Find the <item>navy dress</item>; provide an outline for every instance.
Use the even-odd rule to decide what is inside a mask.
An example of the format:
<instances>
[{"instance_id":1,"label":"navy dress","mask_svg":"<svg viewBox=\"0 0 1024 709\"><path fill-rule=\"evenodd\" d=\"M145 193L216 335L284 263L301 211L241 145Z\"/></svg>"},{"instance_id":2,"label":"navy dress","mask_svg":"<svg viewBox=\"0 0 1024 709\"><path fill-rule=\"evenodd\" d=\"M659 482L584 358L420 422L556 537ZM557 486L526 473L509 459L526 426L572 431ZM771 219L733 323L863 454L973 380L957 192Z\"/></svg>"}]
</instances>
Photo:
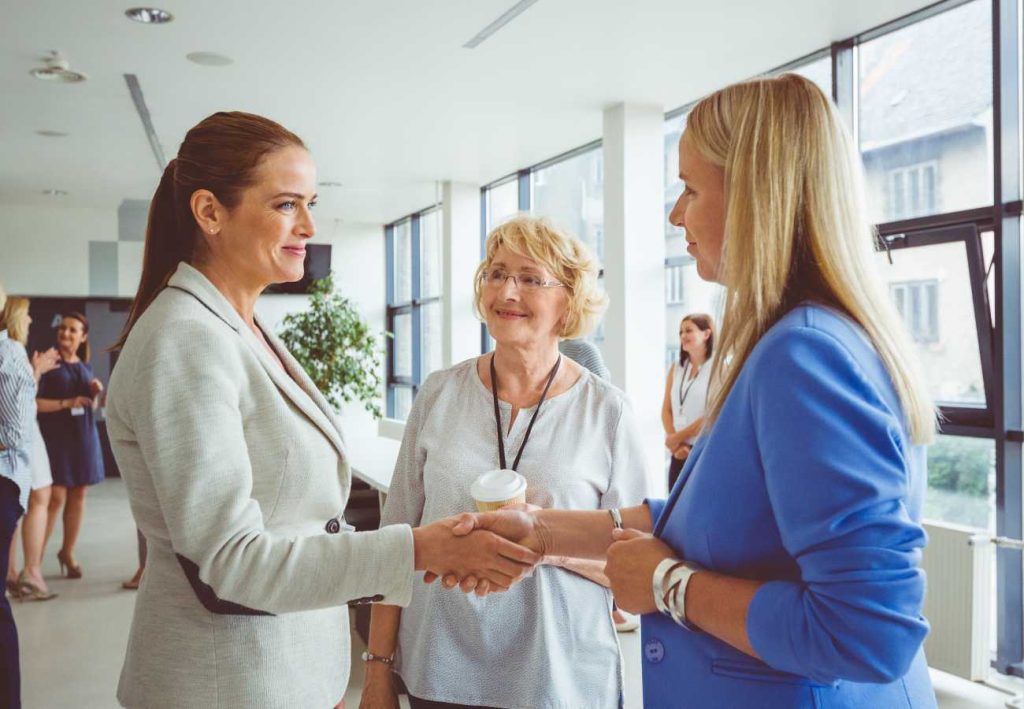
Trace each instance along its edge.
<instances>
[{"instance_id":1,"label":"navy dress","mask_svg":"<svg viewBox=\"0 0 1024 709\"><path fill-rule=\"evenodd\" d=\"M69 487L92 485L103 481L105 474L100 443L95 420L95 413L91 407L85 407L83 414L75 416L70 410L39 414L38 419L50 461L54 484ZM78 396L91 396L90 383L94 377L91 367L84 362L69 363L61 360L60 367L43 375L39 383L38 397L46 399L69 399Z\"/></svg>"}]
</instances>

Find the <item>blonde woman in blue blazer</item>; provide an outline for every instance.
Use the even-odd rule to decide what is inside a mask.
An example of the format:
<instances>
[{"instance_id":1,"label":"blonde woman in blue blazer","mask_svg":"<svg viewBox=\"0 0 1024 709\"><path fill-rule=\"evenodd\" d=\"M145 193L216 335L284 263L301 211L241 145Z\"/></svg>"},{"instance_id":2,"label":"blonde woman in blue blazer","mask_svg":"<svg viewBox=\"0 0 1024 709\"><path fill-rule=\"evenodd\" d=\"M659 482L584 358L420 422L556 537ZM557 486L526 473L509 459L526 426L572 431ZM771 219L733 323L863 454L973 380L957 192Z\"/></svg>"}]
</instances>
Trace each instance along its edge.
<instances>
[{"instance_id":1,"label":"blonde woman in blue blazer","mask_svg":"<svg viewBox=\"0 0 1024 709\"><path fill-rule=\"evenodd\" d=\"M925 445L934 434L934 412L901 324L878 277L856 149L831 103L813 83L792 74L730 86L704 99L691 111L680 144L680 177L687 185L671 214L672 223L683 228L700 277L724 284L726 297L708 421L669 497L612 513L555 511L466 515L457 531L486 527L548 554L607 558L606 573L621 607L642 614L644 706L713 708L936 707L922 647L929 625L920 615L926 581L918 565L926 537L919 523L926 480ZM473 577L461 579L464 588L478 586Z\"/></svg>"},{"instance_id":2,"label":"blonde woman in blue blazer","mask_svg":"<svg viewBox=\"0 0 1024 709\"><path fill-rule=\"evenodd\" d=\"M343 515L351 484L347 448L333 411L299 365L254 313L255 300L269 283L297 280L303 275L305 244L314 234L315 166L300 139L273 121L247 113L215 113L191 129L166 171L151 204L142 279L109 388L107 427L137 525L148 542L149 556L137 599L117 697L124 707L334 707L343 701L351 665L347 603L409 604L416 570L478 569L500 586L509 587L540 559L534 553L489 533L463 545L447 519L414 529L405 524L367 533L346 532Z\"/></svg>"}]
</instances>

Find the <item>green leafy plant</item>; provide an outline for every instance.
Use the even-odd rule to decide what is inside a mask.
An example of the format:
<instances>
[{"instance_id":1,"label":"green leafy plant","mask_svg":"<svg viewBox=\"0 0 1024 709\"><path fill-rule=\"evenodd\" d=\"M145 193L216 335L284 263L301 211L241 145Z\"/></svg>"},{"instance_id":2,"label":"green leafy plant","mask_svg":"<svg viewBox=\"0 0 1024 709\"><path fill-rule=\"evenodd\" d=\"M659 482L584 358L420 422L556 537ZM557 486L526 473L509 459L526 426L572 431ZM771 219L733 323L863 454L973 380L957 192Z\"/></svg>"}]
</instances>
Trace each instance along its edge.
<instances>
[{"instance_id":1,"label":"green leafy plant","mask_svg":"<svg viewBox=\"0 0 1024 709\"><path fill-rule=\"evenodd\" d=\"M337 409L345 402L359 401L377 418L381 418L380 401L382 349L378 347L377 339L363 320L351 300L334 291L333 273L311 285L310 309L286 316L279 337L330 403Z\"/></svg>"},{"instance_id":2,"label":"green leafy plant","mask_svg":"<svg viewBox=\"0 0 1024 709\"><path fill-rule=\"evenodd\" d=\"M990 440L942 436L930 447L928 453L928 483L931 488L950 491L973 496L986 496L989 491L989 475L994 463L994 451Z\"/></svg>"}]
</instances>

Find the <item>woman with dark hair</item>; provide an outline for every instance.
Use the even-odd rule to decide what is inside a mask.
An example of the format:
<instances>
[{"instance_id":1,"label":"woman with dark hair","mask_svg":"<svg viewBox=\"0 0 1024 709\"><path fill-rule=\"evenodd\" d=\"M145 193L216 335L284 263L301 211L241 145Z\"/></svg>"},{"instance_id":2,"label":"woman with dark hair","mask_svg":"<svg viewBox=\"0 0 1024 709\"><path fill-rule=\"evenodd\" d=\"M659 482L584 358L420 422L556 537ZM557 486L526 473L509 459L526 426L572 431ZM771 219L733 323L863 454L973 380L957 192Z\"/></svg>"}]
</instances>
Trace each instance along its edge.
<instances>
[{"instance_id":1,"label":"woman with dark hair","mask_svg":"<svg viewBox=\"0 0 1024 709\"><path fill-rule=\"evenodd\" d=\"M342 702L351 668L348 604L383 602L404 607L410 600L416 571L473 570L498 588L508 588L541 561L537 554L491 533L455 538L448 518L415 529L403 524L356 534L343 520L351 483L348 455L336 415L298 363L254 313L255 300L268 285L302 278L306 242L314 236L315 166L301 139L278 124L254 114L215 113L191 129L166 169L150 207L141 282L121 341L121 353L111 381L107 410L111 445L127 488L134 517L149 546L117 697L127 707L331 707Z\"/></svg>"},{"instance_id":2,"label":"woman with dark hair","mask_svg":"<svg viewBox=\"0 0 1024 709\"><path fill-rule=\"evenodd\" d=\"M103 387L90 366L89 323L83 313L71 312L64 315L57 330L57 349L61 359L57 368L41 377L37 397L38 420L49 458L53 480L47 519L46 540L51 536L59 513L63 510L63 541L57 556L62 573L72 579L82 578L82 572L74 553L83 521L87 487L102 482L105 476L101 446L96 426L95 413Z\"/></svg>"},{"instance_id":3,"label":"woman with dark hair","mask_svg":"<svg viewBox=\"0 0 1024 709\"><path fill-rule=\"evenodd\" d=\"M671 455L668 476L669 490L673 487L704 424L711 370L710 362L714 347L714 324L710 315L699 313L685 315L679 325L680 355L678 362L674 363L668 373L662 411L662 421L666 435L665 444Z\"/></svg>"}]
</instances>

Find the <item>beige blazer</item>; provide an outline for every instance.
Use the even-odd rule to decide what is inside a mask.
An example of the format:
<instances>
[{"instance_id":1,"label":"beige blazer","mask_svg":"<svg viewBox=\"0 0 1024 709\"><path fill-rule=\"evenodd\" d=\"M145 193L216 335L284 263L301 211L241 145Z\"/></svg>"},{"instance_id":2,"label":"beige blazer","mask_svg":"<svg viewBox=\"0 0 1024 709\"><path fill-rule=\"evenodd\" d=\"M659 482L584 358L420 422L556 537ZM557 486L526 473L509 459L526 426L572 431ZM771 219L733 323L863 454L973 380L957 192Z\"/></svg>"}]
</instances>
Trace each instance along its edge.
<instances>
[{"instance_id":1,"label":"beige blazer","mask_svg":"<svg viewBox=\"0 0 1024 709\"><path fill-rule=\"evenodd\" d=\"M333 707L343 696L351 667L347 602L377 600L404 606L410 601L414 574L412 533L407 525L358 534L339 529L351 482L342 433L328 404L290 354L266 328L260 327L287 369L285 373L220 292L197 270L182 262L168 284L136 324L121 353L110 381L107 414L111 444L127 489L134 518L149 544L148 564L137 598L117 699L126 707Z\"/></svg>"}]
</instances>

